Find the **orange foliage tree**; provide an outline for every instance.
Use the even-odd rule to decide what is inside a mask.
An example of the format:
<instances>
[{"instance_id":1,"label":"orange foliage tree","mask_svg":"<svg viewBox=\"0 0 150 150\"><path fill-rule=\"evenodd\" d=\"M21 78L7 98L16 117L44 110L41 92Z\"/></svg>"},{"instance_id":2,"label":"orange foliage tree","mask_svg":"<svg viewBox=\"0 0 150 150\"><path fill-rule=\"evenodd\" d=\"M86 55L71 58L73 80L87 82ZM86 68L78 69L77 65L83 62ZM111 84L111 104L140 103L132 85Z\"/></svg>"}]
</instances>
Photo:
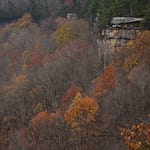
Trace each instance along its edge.
<instances>
[{"instance_id":1,"label":"orange foliage tree","mask_svg":"<svg viewBox=\"0 0 150 150\"><path fill-rule=\"evenodd\" d=\"M57 30L57 41L56 42L59 47L63 45L64 44L65 44L70 41L76 38L77 36L77 34L69 24L64 24L62 27Z\"/></svg>"},{"instance_id":2,"label":"orange foliage tree","mask_svg":"<svg viewBox=\"0 0 150 150\"><path fill-rule=\"evenodd\" d=\"M100 109L99 111L99 106L96 100L92 97L87 97L89 96L83 97L82 97L81 93L77 93L77 94L73 100L72 104L70 106L66 111L64 115L65 120L67 125L69 126L70 132L69 142L70 142L75 145L74 146L75 149L78 149L83 150L81 149L87 150L92 148L93 150L94 148L94 141L93 139L94 137L99 135L100 134L99 130L98 119L97 121Z\"/></svg>"},{"instance_id":3,"label":"orange foliage tree","mask_svg":"<svg viewBox=\"0 0 150 150\"><path fill-rule=\"evenodd\" d=\"M63 105L65 105L70 104L70 103L74 97L75 97L78 92L82 92L82 89L74 84L67 90L65 97L64 95L62 99Z\"/></svg>"},{"instance_id":4,"label":"orange foliage tree","mask_svg":"<svg viewBox=\"0 0 150 150\"><path fill-rule=\"evenodd\" d=\"M89 37L88 27L88 23L83 20L77 20L75 21L69 21L59 27L56 32L56 42L58 46L59 47L60 47L69 42L75 39L87 40Z\"/></svg>"},{"instance_id":5,"label":"orange foliage tree","mask_svg":"<svg viewBox=\"0 0 150 150\"><path fill-rule=\"evenodd\" d=\"M40 65L42 62L44 58L44 57L48 54L40 51L35 50L37 51L26 51L23 53L23 57L24 61L23 70L29 69L30 68L34 68L36 66Z\"/></svg>"},{"instance_id":6,"label":"orange foliage tree","mask_svg":"<svg viewBox=\"0 0 150 150\"><path fill-rule=\"evenodd\" d=\"M81 93L77 93L77 94L74 99L68 110L66 111L65 115L65 119L71 127L73 131L78 132L80 134L84 134L91 135L98 134L97 125L96 119L97 119L99 112L99 106L94 98L90 97L83 97L82 98Z\"/></svg>"},{"instance_id":7,"label":"orange foliage tree","mask_svg":"<svg viewBox=\"0 0 150 150\"><path fill-rule=\"evenodd\" d=\"M146 30L146 31L140 33L138 37L133 41L130 42L127 47L127 50L129 50L131 54L126 58L123 66L124 67L126 71L130 70L139 64L144 64L149 65L150 63L150 31Z\"/></svg>"},{"instance_id":8,"label":"orange foliage tree","mask_svg":"<svg viewBox=\"0 0 150 150\"><path fill-rule=\"evenodd\" d=\"M99 81L97 85L95 90L94 95L96 97L100 96L113 89L116 85L116 72L115 67L114 65L110 65L106 67L103 74L100 76Z\"/></svg>"},{"instance_id":9,"label":"orange foliage tree","mask_svg":"<svg viewBox=\"0 0 150 150\"><path fill-rule=\"evenodd\" d=\"M129 150L150 150L150 124L148 123L142 123L138 125L133 125L131 129L123 128L120 129L121 136L123 137L126 145L128 146Z\"/></svg>"},{"instance_id":10,"label":"orange foliage tree","mask_svg":"<svg viewBox=\"0 0 150 150\"><path fill-rule=\"evenodd\" d=\"M89 146L87 146L89 139L91 142L90 137L99 135L99 129L98 125L97 118L99 114L99 106L94 98L90 97L82 97L80 93L78 93L73 100L72 104L70 106L67 110L58 110L53 113L48 113L47 111L43 111L39 113L34 117L32 119L28 127L21 132L20 135L21 140L26 149L31 150L29 149L45 148L45 149L50 147L54 149L64 149L69 150L71 145L75 147L74 148L75 150L78 146L79 149L85 149Z\"/></svg>"},{"instance_id":11,"label":"orange foliage tree","mask_svg":"<svg viewBox=\"0 0 150 150\"><path fill-rule=\"evenodd\" d=\"M46 148L47 148L50 146L52 148L59 149L61 144L62 144L60 140L60 139L64 139L61 136L65 135L60 133L62 133L62 129L61 127L62 123L61 120L62 116L61 115L61 111L57 111L54 113L49 113L46 111L42 111L44 112L41 112L34 117L32 119L29 125L29 127L24 130L20 133L20 137L22 142L24 145L26 149L41 148L41 147Z\"/></svg>"}]
</instances>

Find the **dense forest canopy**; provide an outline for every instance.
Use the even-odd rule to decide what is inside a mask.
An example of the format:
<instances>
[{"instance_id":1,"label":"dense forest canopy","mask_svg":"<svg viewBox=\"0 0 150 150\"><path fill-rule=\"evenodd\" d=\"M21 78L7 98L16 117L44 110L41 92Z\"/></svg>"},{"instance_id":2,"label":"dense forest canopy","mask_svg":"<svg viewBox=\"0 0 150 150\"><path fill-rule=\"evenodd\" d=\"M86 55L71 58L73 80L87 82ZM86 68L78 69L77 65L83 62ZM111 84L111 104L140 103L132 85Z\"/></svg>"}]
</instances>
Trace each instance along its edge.
<instances>
[{"instance_id":1,"label":"dense forest canopy","mask_svg":"<svg viewBox=\"0 0 150 150\"><path fill-rule=\"evenodd\" d=\"M25 13L31 13L35 20L37 21L42 20L49 17L50 16L66 16L66 14L72 12L76 13L79 17L83 17L87 19L91 17L95 18L97 15L99 19L99 24L103 27L108 24L112 17L117 16L121 16L144 17L146 21L142 24L146 27L150 26L149 25L150 17L150 0L97 0L46 0L42 0L44 1L38 0L24 0L20 1L14 0L0 0L0 19L3 20L15 19L22 16Z\"/></svg>"},{"instance_id":2,"label":"dense forest canopy","mask_svg":"<svg viewBox=\"0 0 150 150\"><path fill-rule=\"evenodd\" d=\"M0 23L5 22L6 26L0 26L0 150L150 150L150 48L150 32L149 28L150 14L149 0L65 0L0 0ZM129 28L115 28L111 30L114 35L118 32L124 34L124 29L129 34L135 34L126 44L116 47L108 45L105 39L99 38L100 30L97 31L97 27L103 28L109 25L110 21L114 16L143 17L146 19L142 23L143 28L134 28L134 24ZM79 18L71 19L67 19L66 15L71 12L77 14ZM94 26L96 16L98 25Z\"/></svg>"}]
</instances>

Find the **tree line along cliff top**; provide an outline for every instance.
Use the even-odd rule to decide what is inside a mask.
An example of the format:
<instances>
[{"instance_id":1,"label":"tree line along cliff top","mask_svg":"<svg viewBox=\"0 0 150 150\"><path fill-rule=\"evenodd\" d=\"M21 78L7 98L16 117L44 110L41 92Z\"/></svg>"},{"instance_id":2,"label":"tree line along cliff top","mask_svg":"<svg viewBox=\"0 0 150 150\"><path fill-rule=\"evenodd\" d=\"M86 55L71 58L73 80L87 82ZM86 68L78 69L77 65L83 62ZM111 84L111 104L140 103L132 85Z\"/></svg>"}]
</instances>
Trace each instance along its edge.
<instances>
[{"instance_id":1,"label":"tree line along cliff top","mask_svg":"<svg viewBox=\"0 0 150 150\"><path fill-rule=\"evenodd\" d=\"M133 1L127 0L81 0L47 0L43 1L37 0L22 0L21 2L18 0L1 0L0 3L0 20L5 20L14 19L18 18L22 16L26 13L31 13L34 18L36 21L40 21L49 17L63 16L63 17L67 15L67 13L75 13L80 17L84 18L90 21L94 21L95 17L98 16L98 20L99 24L102 28L111 21L112 17L118 17L116 16L127 17L140 17L144 18L144 22L143 20L142 25L144 28L149 28L150 22L150 1L148 0L131 0Z\"/></svg>"}]
</instances>

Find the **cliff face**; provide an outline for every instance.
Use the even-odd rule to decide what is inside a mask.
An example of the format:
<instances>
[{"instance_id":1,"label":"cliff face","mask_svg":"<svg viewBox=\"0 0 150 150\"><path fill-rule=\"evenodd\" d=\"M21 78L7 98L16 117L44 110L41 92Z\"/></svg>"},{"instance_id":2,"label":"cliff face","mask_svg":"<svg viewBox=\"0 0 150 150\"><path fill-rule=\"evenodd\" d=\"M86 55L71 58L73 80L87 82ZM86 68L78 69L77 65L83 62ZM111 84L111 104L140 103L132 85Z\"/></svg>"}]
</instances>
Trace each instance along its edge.
<instances>
[{"instance_id":1,"label":"cliff face","mask_svg":"<svg viewBox=\"0 0 150 150\"><path fill-rule=\"evenodd\" d=\"M143 22L143 18L139 18L123 17L114 17L111 22L111 26L108 27L104 29L101 33L102 40L106 45L110 47L115 48L125 45L131 40L134 40L137 36L140 31L140 24L142 20Z\"/></svg>"},{"instance_id":2,"label":"cliff face","mask_svg":"<svg viewBox=\"0 0 150 150\"><path fill-rule=\"evenodd\" d=\"M104 43L105 41L105 44L111 47L116 48L127 44L130 40L134 40L140 31L139 29L133 28L129 29L115 28L109 28L104 30L103 30L102 34L103 40Z\"/></svg>"},{"instance_id":3,"label":"cliff face","mask_svg":"<svg viewBox=\"0 0 150 150\"><path fill-rule=\"evenodd\" d=\"M121 47L126 45L129 41L134 40L137 36L139 34L140 30L135 28L130 29L114 28L110 28L103 30L101 36L102 37L101 39L97 39L97 43L99 56L100 64L104 67L110 63L111 63L115 56L115 52Z\"/></svg>"},{"instance_id":4,"label":"cliff face","mask_svg":"<svg viewBox=\"0 0 150 150\"><path fill-rule=\"evenodd\" d=\"M128 42L135 39L139 33L140 31L140 22L144 19L140 18L136 18L122 17L114 17L111 22L111 26L108 27L104 29L103 30L100 34L100 38L97 39L98 50L99 56L100 64L102 64L104 68L107 64L109 64L114 59L115 55L115 51L121 47L121 46L125 46Z\"/></svg>"}]
</instances>

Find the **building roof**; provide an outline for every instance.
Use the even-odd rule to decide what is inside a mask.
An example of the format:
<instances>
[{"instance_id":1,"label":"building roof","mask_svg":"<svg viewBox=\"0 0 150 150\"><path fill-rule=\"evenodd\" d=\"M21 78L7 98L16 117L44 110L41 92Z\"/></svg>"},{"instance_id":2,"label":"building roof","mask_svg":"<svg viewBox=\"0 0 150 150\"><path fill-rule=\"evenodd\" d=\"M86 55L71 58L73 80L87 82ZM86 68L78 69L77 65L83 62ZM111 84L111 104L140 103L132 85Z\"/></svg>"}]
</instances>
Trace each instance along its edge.
<instances>
[{"instance_id":1,"label":"building roof","mask_svg":"<svg viewBox=\"0 0 150 150\"><path fill-rule=\"evenodd\" d=\"M128 17L113 17L113 20L112 18L111 23L114 25L123 24L136 22L140 22L144 20L144 18L140 18Z\"/></svg>"},{"instance_id":2,"label":"building roof","mask_svg":"<svg viewBox=\"0 0 150 150\"><path fill-rule=\"evenodd\" d=\"M73 13L68 13L67 15L67 19L76 20L77 18L77 14Z\"/></svg>"}]
</instances>

